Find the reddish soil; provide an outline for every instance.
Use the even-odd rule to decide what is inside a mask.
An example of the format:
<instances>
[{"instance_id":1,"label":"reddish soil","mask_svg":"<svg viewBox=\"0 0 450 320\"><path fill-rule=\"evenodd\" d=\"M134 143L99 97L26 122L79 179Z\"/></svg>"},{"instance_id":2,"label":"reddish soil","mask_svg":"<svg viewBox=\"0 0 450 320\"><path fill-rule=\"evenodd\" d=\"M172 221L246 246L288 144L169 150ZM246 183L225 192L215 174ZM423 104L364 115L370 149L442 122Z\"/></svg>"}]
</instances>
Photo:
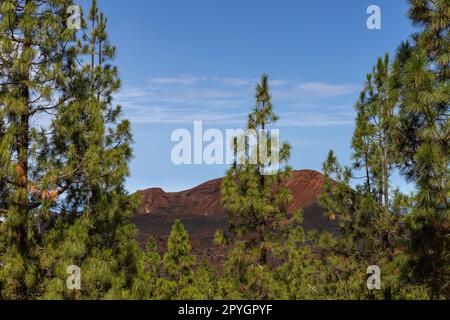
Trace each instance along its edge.
<instances>
[{"instance_id":1,"label":"reddish soil","mask_svg":"<svg viewBox=\"0 0 450 320\"><path fill-rule=\"evenodd\" d=\"M145 243L149 235L153 235L158 241L162 250L165 246L165 242L170 232L171 227L177 218L181 220L190 234L191 241L194 252L200 256L221 256L220 250L212 245L212 241L217 230L226 230L228 226L228 218L226 210L221 206L220 191L222 179L216 179L205 183L189 190L173 193L166 193L162 189L156 188L140 191L142 203L138 213L133 220L138 229L138 240L141 244ZM323 210L316 203L317 197L323 192L324 178L319 172L308 170L294 171L292 178L284 184L292 193L293 199L289 206L289 212L293 212L299 209L303 209L304 221L303 226L307 231L314 229L321 231L337 232L337 225L325 217Z\"/></svg>"}]
</instances>

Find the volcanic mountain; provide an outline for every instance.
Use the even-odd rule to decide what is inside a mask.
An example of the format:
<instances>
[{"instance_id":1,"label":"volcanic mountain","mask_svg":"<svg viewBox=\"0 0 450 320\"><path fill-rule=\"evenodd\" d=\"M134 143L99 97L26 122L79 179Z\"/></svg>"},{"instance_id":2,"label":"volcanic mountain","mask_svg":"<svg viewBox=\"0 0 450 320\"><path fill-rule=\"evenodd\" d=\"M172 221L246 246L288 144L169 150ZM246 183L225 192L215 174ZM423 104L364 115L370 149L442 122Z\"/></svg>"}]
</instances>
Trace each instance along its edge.
<instances>
[{"instance_id":1,"label":"volcanic mountain","mask_svg":"<svg viewBox=\"0 0 450 320\"><path fill-rule=\"evenodd\" d=\"M199 255L214 255L216 250L212 244L216 230L228 230L228 217L227 212L221 205L220 191L222 179L216 179L204 183L192 189L180 192L167 193L158 187L138 192L141 198L141 207L133 220L138 230L138 241L143 245L152 234L163 248L175 220L180 219L190 234L193 250ZM329 220L316 202L319 195L323 192L324 182L324 177L321 173L310 170L294 171L292 177L283 184L291 191L293 198L289 206L289 212L294 212L299 209L303 210L304 221L303 226L306 231L314 229L321 231L337 232L337 226L335 222Z\"/></svg>"}]
</instances>

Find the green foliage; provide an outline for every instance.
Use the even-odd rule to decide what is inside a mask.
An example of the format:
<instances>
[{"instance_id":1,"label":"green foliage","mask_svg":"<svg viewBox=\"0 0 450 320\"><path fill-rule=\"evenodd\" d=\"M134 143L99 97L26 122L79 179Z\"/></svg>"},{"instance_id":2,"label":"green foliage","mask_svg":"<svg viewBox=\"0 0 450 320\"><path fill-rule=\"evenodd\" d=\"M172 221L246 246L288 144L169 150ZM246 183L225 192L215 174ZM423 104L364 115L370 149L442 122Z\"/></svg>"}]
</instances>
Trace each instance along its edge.
<instances>
[{"instance_id":1,"label":"green foliage","mask_svg":"<svg viewBox=\"0 0 450 320\"><path fill-rule=\"evenodd\" d=\"M450 231L450 211L448 199L450 192L449 171L448 118L450 95L448 55L450 45L448 15L449 5L448 1L411 0L410 18L421 30L412 36L412 40L404 43L399 47L395 61L391 64L388 58L379 59L371 74L367 75L367 84L357 104L358 113L353 143L354 172L349 168L341 168L332 152L324 165L324 172L327 177L325 192L320 201L330 215L340 216L349 247L358 249L353 255L356 259L379 265L387 275L382 297L389 299L396 297L423 297L427 291L430 299L449 297L450 275L449 237ZM397 190L392 190L389 178L394 167L398 169L407 180L416 186L417 192L410 197L403 195ZM361 169L365 183L361 185L351 182Z\"/></svg>"},{"instance_id":2,"label":"green foliage","mask_svg":"<svg viewBox=\"0 0 450 320\"><path fill-rule=\"evenodd\" d=\"M396 82L400 95L399 115L401 119L399 151L404 163L404 175L416 185L417 191L412 202L411 213L407 218L407 256L404 270L407 279L414 283L427 286L431 298L450 298L450 256L449 252L450 238L450 215L449 198L450 192L449 169L450 165L449 126L450 78L449 60L450 44L448 14L450 5L448 1L410 1L409 15L412 21L421 30L413 36L411 41L402 45L399 49L395 64Z\"/></svg>"},{"instance_id":3,"label":"green foliage","mask_svg":"<svg viewBox=\"0 0 450 320\"><path fill-rule=\"evenodd\" d=\"M2 189L0 200L6 221L1 227L0 240L1 244L0 261L6 266L0 269L1 297L11 299L29 299L35 297L54 299L98 299L127 298L137 275L141 253L135 241L135 230L127 221L137 208L137 199L128 195L124 187L131 155L131 133L128 121L120 121L120 107L112 106L112 96L120 87L117 68L112 66L114 50L107 40L106 21L93 0L89 24L83 21L83 33L87 35L81 38L66 27L66 11L72 1L37 1L33 0L13 1L1 1L0 49L2 88L0 99L0 112L2 139L0 145L0 178ZM82 291L68 291L66 268L71 265L80 266L82 274ZM50 115L48 125L35 121L44 115Z\"/></svg>"},{"instance_id":4,"label":"green foliage","mask_svg":"<svg viewBox=\"0 0 450 320\"><path fill-rule=\"evenodd\" d=\"M189 240L189 235L180 221L176 221L173 227L168 240L168 247L167 252L164 256L163 260L163 264L168 277L172 283L171 287L175 290L175 296L180 299L185 293L182 291L190 286L193 280L193 268L195 265L195 258L191 253L191 246Z\"/></svg>"},{"instance_id":5,"label":"green foliage","mask_svg":"<svg viewBox=\"0 0 450 320\"><path fill-rule=\"evenodd\" d=\"M121 119L121 108L113 104L113 96L120 88L119 71L113 64L116 50L107 37L107 20L94 1L80 32L66 28L67 8L73 2L69 0L0 0L0 217L6 219L0 225L0 299L348 299L449 299L450 288L449 129L450 71L449 4L447 0L410 0L409 17L419 31L400 46L393 62L388 55L378 59L357 102L351 166L342 166L331 150L323 166L325 177L324 193L319 200L329 219L338 221L341 231L340 235L303 231L301 212L286 212L292 195L280 185L292 174L288 162L291 150L289 144L273 145L267 132L278 120L272 104L268 76L264 75L256 87L255 106L248 118L249 136L234 138L235 164L228 170L221 189L222 202L230 214L230 230L217 231L215 245L228 245L224 264L212 264L206 258L198 264L192 251L188 234L179 220L173 225L163 257L154 238L150 237L144 250L135 241L135 228L128 222L138 206L138 197L128 195L124 187L132 152L130 122ZM368 291L366 267L377 264L382 269L382 289ZM417 189L409 197L393 187L391 178L397 169ZM81 290L69 290L67 268L75 264L81 268ZM271 147L280 147L280 170L271 175L265 175L274 164L263 161ZM35 121L46 115L49 125ZM238 153L238 146L244 146L244 153Z\"/></svg>"},{"instance_id":6,"label":"green foliage","mask_svg":"<svg viewBox=\"0 0 450 320\"><path fill-rule=\"evenodd\" d=\"M0 293L0 298L25 299L36 296L40 293L44 272L39 264L40 249L43 245L43 236L42 227L49 221L52 211L65 190L75 186L66 184L76 175L67 175L72 169L67 167L65 173L54 165L58 160L51 157L50 152L57 147L50 144L52 133L44 128L31 125L44 114L55 112L59 105L67 104L63 92L68 82L66 70L70 69L74 56L73 39L76 34L66 28L64 18L61 14L72 2L67 0L53 1L34 1L28 0L18 1L0 0L0 78L2 82L0 94L0 120L2 134L0 144L0 182L1 188L0 199L2 214L6 219L0 230L1 253L0 258L4 267L0 269L0 283L4 284ZM65 174L64 179L60 174Z\"/></svg>"},{"instance_id":7,"label":"green foliage","mask_svg":"<svg viewBox=\"0 0 450 320\"><path fill-rule=\"evenodd\" d=\"M387 55L378 59L356 104L357 115L352 143L352 166L342 166L331 150L324 164L325 184L319 203L325 210L329 219L338 221L341 232L337 237L327 233L309 232L306 236L298 223L302 221L301 214L288 214L285 208L291 196L278 185L289 176L290 170L287 166L273 177L261 175L264 165L250 162L259 157L259 150L240 137L233 139L234 146L245 143L245 154L235 153L236 162L228 171L222 186L222 201L230 214L231 230L217 232L215 240L216 245L231 244L226 260L221 268L198 267L191 263L183 272L178 268L173 268L171 276L162 274L158 281L163 289L159 298L226 299L343 299L349 300L372 299L436 299L449 297L449 212L448 203L449 189L448 118L449 82L448 1L411 0L410 18L421 30L401 46L393 63ZM267 75L263 77L256 89L256 107L248 118L248 129L264 129L277 121L271 102ZM408 197L393 187L391 178L397 169L418 191ZM372 265L379 265L382 271L382 289L374 291L368 290L366 269ZM182 227L178 225L173 232L178 229L177 243L178 250L168 249L175 256L191 255ZM282 161L288 161L290 149L287 145L282 148ZM182 276L195 281L184 281L181 291L179 285ZM261 131L257 131L256 140L265 139Z\"/></svg>"},{"instance_id":8,"label":"green foliage","mask_svg":"<svg viewBox=\"0 0 450 320\"><path fill-rule=\"evenodd\" d=\"M263 75L261 81L256 88L256 105L253 111L248 115L248 123L249 135L254 135L256 139L256 146L251 146L248 141L250 137L236 137L233 142L236 153L235 164L228 171L222 185L222 203L228 210L230 214L231 236L235 239L244 240L248 248L259 247L261 263L266 264L268 257L268 250L272 239L280 235L282 229L282 223L289 219L285 208L291 199L288 189L280 187L280 183L291 175L291 168L285 164L289 160L291 147L286 143L280 146L278 141L273 142L279 145L272 146L267 127L275 123L279 119L273 110L267 75ZM272 174L267 175L268 168L274 163L267 163L261 159L273 147L279 147L279 165L286 165ZM245 154L239 156L238 147L241 141L245 148ZM223 234L218 234L218 240L224 240Z\"/></svg>"}]
</instances>

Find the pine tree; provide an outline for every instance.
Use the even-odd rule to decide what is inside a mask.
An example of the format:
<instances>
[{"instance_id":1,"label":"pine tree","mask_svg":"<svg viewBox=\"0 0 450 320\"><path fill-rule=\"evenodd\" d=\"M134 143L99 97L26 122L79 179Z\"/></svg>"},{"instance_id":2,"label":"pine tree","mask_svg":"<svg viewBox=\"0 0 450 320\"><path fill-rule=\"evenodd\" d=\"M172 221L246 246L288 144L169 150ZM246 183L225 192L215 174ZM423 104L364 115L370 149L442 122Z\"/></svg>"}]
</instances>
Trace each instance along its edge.
<instances>
[{"instance_id":1,"label":"pine tree","mask_svg":"<svg viewBox=\"0 0 450 320\"><path fill-rule=\"evenodd\" d=\"M288 190L280 187L280 183L292 173L289 166L280 167L287 162L290 156L290 147L286 142L280 146L278 141L272 142L268 133L267 128L277 122L278 117L273 110L267 75L263 75L261 81L256 88L256 106L248 118L248 128L256 141L256 146L252 146L249 141L251 137L235 137L234 146L236 156L235 163L228 171L222 185L222 203L228 210L230 214L230 230L234 240L244 240L249 248L260 247L260 263L266 264L268 257L268 250L269 244L280 232L284 224L291 218L287 213L286 209L291 197ZM279 148L279 155L280 169L271 175L266 175L271 165L262 159L262 155L266 154L272 147ZM245 145L245 154L240 154L236 151L239 145ZM277 143L276 147L270 143Z\"/></svg>"},{"instance_id":2,"label":"pine tree","mask_svg":"<svg viewBox=\"0 0 450 320\"><path fill-rule=\"evenodd\" d=\"M448 1L411 0L410 17L415 25L421 28L420 32L413 35L412 40L401 45L393 65L389 66L388 59L380 59L373 71L367 78L368 83L357 105L358 114L353 142L355 169L364 171L364 185L356 185L355 191L351 182L354 172L349 168L341 167L331 152L323 170L327 176L325 190L321 202L331 216L340 216L347 240L346 247L359 249L350 255L359 259L383 262L383 270L389 274L388 290L383 290L385 298L402 297L423 297L421 284L429 288L431 298L447 297L450 283L448 253L449 215L448 199L449 189L448 117L449 95L449 36ZM389 183L390 172L397 166L408 180L415 183L418 191L412 199L404 196L397 190L391 190ZM403 242L407 244L406 258L407 264L403 263ZM403 271L403 275L410 283L406 283L398 276L400 267Z\"/></svg>"},{"instance_id":3,"label":"pine tree","mask_svg":"<svg viewBox=\"0 0 450 320\"><path fill-rule=\"evenodd\" d=\"M53 124L55 134L54 139L58 147L54 151L53 157L64 161L66 166L78 168L78 177L77 187L66 191L65 197L60 204L60 221L63 229L56 228L57 236L49 231L48 236L49 251L56 255L55 259L59 262L49 268L55 268L59 281L63 280L61 271L61 264L69 263L78 265L83 273L83 298L128 298L137 276L142 256L135 240L135 228L128 221L137 208L135 198L129 196L124 187L125 179L128 174L128 162L131 158L132 152L130 146L132 137L129 122L120 120L121 108L114 106L112 96L120 87L117 68L111 64L116 49L110 45L106 33L106 18L99 11L97 2L93 0L87 23L83 23L83 38L77 41L77 51L80 63L72 74L74 81L67 91L77 99L60 110ZM85 249L72 255L66 249L73 246ZM79 235L76 240L71 237L72 229L76 230ZM51 280L48 291L52 292L54 284ZM70 156L62 158L61 154Z\"/></svg>"},{"instance_id":4,"label":"pine tree","mask_svg":"<svg viewBox=\"0 0 450 320\"><path fill-rule=\"evenodd\" d=\"M393 79L392 68L387 54L384 59L379 58L377 64L373 69L372 73L368 75L366 87L362 93L360 101L357 105L358 114L353 141L353 149L354 169L360 169L360 163L364 163L367 185L364 189L358 186L363 199L359 208L355 210L357 214L359 238L364 237L368 240L366 248L373 251L373 246L377 246L380 253L387 256L387 260L392 261L396 246L394 240L398 235L399 230L395 227L401 218L398 214L398 208L394 205L399 203L403 196L399 191L391 189L390 178L394 169L398 163L398 153L394 145L398 141L396 128L398 124L396 109L398 101L398 91L392 84Z\"/></svg>"},{"instance_id":5,"label":"pine tree","mask_svg":"<svg viewBox=\"0 0 450 320\"><path fill-rule=\"evenodd\" d=\"M398 225L401 219L396 208L401 195L395 195L387 212L378 202L378 193L369 193L365 185L354 187L353 180L354 172L348 167L342 167L331 150L324 165L325 182L324 193L319 199L319 203L326 211L330 219L339 221L341 233L332 246L327 246L325 251L323 248L317 250L326 253L326 257L322 258L323 264L327 267L320 272L330 277L327 281L323 290L340 290L341 293L335 292L337 298L374 298L363 289L364 277L360 275L369 265L377 265L381 267L386 278L383 283L383 289L379 298L391 299L400 285L398 262L399 258L399 239L401 232ZM330 283L348 276L354 291L348 288L349 283L341 283L344 287L333 287ZM358 274L357 278L350 279L353 273ZM373 171L370 165L368 170Z\"/></svg>"},{"instance_id":6,"label":"pine tree","mask_svg":"<svg viewBox=\"0 0 450 320\"><path fill-rule=\"evenodd\" d=\"M192 284L196 259L191 253L191 246L189 240L189 235L182 224L178 219L173 226L168 241L167 253L163 256L163 264L169 278L169 280L173 282L173 286L175 290L173 298L178 299L182 297L185 293L182 291L187 289Z\"/></svg>"},{"instance_id":7,"label":"pine tree","mask_svg":"<svg viewBox=\"0 0 450 320\"><path fill-rule=\"evenodd\" d=\"M140 254L134 238L134 229L126 222L136 207L136 201L128 196L124 188L124 181L128 173L128 162L131 157L131 135L128 121L119 121L120 109L112 106L112 96L120 87L117 69L110 64L115 52L107 41L105 17L97 12L95 0L90 14L91 30L83 23L84 37L76 41L76 32L66 27L67 9L71 1L38 1L34 0L14 1L1 1L1 39L2 93L0 99L0 118L3 122L4 136L0 144L0 178L6 189L0 196L4 203L6 220L1 230L2 250L0 260L6 266L0 270L0 280L4 283L1 297L26 299L39 296L46 298L128 298L138 267ZM78 265L82 272L82 291L69 291L66 285L68 265ZM46 115L47 123L36 127L34 119ZM83 65L87 46L91 51L89 65Z\"/></svg>"},{"instance_id":8,"label":"pine tree","mask_svg":"<svg viewBox=\"0 0 450 320\"><path fill-rule=\"evenodd\" d=\"M394 146L396 121L395 110L398 98L397 91L391 87L391 74L389 56L386 54L384 58L379 58L373 72L367 75L367 80L366 87L361 94L360 99L356 106L358 113L352 146L353 150L354 168L358 170L363 167L366 181L365 188L368 193L375 193L378 205L388 212L391 201L391 193L389 180L392 171L396 163L396 155Z\"/></svg>"},{"instance_id":9,"label":"pine tree","mask_svg":"<svg viewBox=\"0 0 450 320\"><path fill-rule=\"evenodd\" d=\"M210 267L210 266L208 261L206 257L200 264L196 270L194 270L191 284L182 290L182 294L180 298L188 300L212 300L216 298L217 284L218 279L217 274L214 269Z\"/></svg>"},{"instance_id":10,"label":"pine tree","mask_svg":"<svg viewBox=\"0 0 450 320\"><path fill-rule=\"evenodd\" d=\"M301 228L296 228L291 231L287 240L283 247L286 251L287 261L280 265L274 272L277 280L283 288L282 291L284 298L291 300L311 300L324 298L325 294L322 290L320 282L320 261L315 257L311 243L307 243L306 236Z\"/></svg>"},{"instance_id":11,"label":"pine tree","mask_svg":"<svg viewBox=\"0 0 450 320\"><path fill-rule=\"evenodd\" d=\"M450 40L449 33L449 17L450 3L444 0L411 0L409 14L410 18L415 26L419 27L419 32L412 36L412 40L403 44L399 48L395 65L396 79L395 83L400 90L401 96L399 115L401 120L399 128L400 140L397 146L403 162L403 172L410 182L415 183L417 191L411 213L408 217L409 221L408 262L405 266L405 274L410 281L427 286L431 298L450 297L450 258L449 251L450 217L449 196L450 192L449 171L450 158L449 133L450 70L449 65Z\"/></svg>"},{"instance_id":12,"label":"pine tree","mask_svg":"<svg viewBox=\"0 0 450 320\"><path fill-rule=\"evenodd\" d=\"M0 144L0 175L2 214L6 220L1 229L0 239L1 245L0 259L2 266L0 270L0 280L3 284L0 297L5 298L25 299L36 295L42 275L39 265L39 248L42 243L42 232L40 228L48 217L58 198L64 193L63 189L68 189L74 186L63 182L72 180L75 175L67 175L63 180L61 176L56 176L49 154L48 128L32 125L44 115L53 113L58 107L67 103L63 90L68 81L66 76L73 60L72 42L74 38L74 32L66 28L66 10L71 1L1 0L0 5L0 77L1 81L0 102L0 118L2 137Z\"/></svg>"},{"instance_id":13,"label":"pine tree","mask_svg":"<svg viewBox=\"0 0 450 320\"><path fill-rule=\"evenodd\" d=\"M387 272L397 273L394 261L397 257L399 233L398 223L401 219L398 206L403 196L399 192L391 189L390 178L393 170L397 163L397 154L395 149L397 118L395 113L398 97L397 90L391 86L392 73L388 55L383 58L379 58L371 74L366 75L367 83L356 106L357 111L356 126L352 143L354 164L353 169L341 166L331 151L324 165L324 172L326 177L325 192L320 199L321 204L327 211L330 218L339 219L345 242L347 259L352 258L359 259L367 264L380 266ZM385 282L384 294L387 299L392 299L392 284ZM362 179L364 183L359 185L357 176L362 169Z\"/></svg>"},{"instance_id":14,"label":"pine tree","mask_svg":"<svg viewBox=\"0 0 450 320\"><path fill-rule=\"evenodd\" d=\"M158 281L160 282L162 278L162 260L158 251L158 247L155 239L150 235L144 252L144 256L139 267L139 271L133 286L132 293L132 298L136 300L141 300L158 299L157 293L158 285Z\"/></svg>"}]
</instances>

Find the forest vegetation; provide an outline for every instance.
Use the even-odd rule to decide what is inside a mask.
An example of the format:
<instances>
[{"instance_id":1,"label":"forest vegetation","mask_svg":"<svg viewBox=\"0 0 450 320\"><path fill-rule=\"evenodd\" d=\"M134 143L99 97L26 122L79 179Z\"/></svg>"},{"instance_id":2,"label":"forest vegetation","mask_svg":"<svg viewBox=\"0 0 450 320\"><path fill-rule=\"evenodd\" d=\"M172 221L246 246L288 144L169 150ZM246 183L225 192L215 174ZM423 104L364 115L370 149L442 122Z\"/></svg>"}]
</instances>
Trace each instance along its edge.
<instances>
[{"instance_id":1,"label":"forest vegetation","mask_svg":"<svg viewBox=\"0 0 450 320\"><path fill-rule=\"evenodd\" d=\"M409 17L417 32L400 44L394 57L380 51L380 57L362 78L366 83L359 97L355 97L355 129L352 141L352 165L342 166L332 150L324 161L325 190L319 201L330 219L338 221L341 235L305 231L301 228L302 212L287 212L290 191L279 186L292 172L289 161L292 151L288 142L280 144L281 169L274 175L263 176L261 165L235 163L228 169L221 188L222 203L229 213L230 229L217 231L215 244L230 246L226 260L220 268L193 255L188 232L179 221L173 225L165 253L161 255L154 238L150 237L144 249L136 242L136 227L129 222L139 206L139 198L126 192L125 183L133 154L131 125L112 98L122 87L118 69L113 63L117 50L108 38L106 17L100 10L96 0L82 22L82 30L71 30L66 26L67 8L74 3L70 0L0 0L0 217L0 299L34 300L51 299L263 299L314 300L332 299L349 300L374 299L450 299L450 184L449 180L450 140L449 104L450 98L450 2L446 0L409 0ZM276 124L279 119L272 101L269 76L263 75L255 90L255 105L248 115L248 129L254 129L258 139L267 140L265 129ZM372 264L382 269L382 286L380 290L368 290L366 268ZM67 288L67 267L77 265L82 272L80 291ZM392 187L392 175L397 172L416 189L407 195ZM248 146L245 158L259 152ZM42 116L49 120L49 125L37 125Z\"/></svg>"}]
</instances>

